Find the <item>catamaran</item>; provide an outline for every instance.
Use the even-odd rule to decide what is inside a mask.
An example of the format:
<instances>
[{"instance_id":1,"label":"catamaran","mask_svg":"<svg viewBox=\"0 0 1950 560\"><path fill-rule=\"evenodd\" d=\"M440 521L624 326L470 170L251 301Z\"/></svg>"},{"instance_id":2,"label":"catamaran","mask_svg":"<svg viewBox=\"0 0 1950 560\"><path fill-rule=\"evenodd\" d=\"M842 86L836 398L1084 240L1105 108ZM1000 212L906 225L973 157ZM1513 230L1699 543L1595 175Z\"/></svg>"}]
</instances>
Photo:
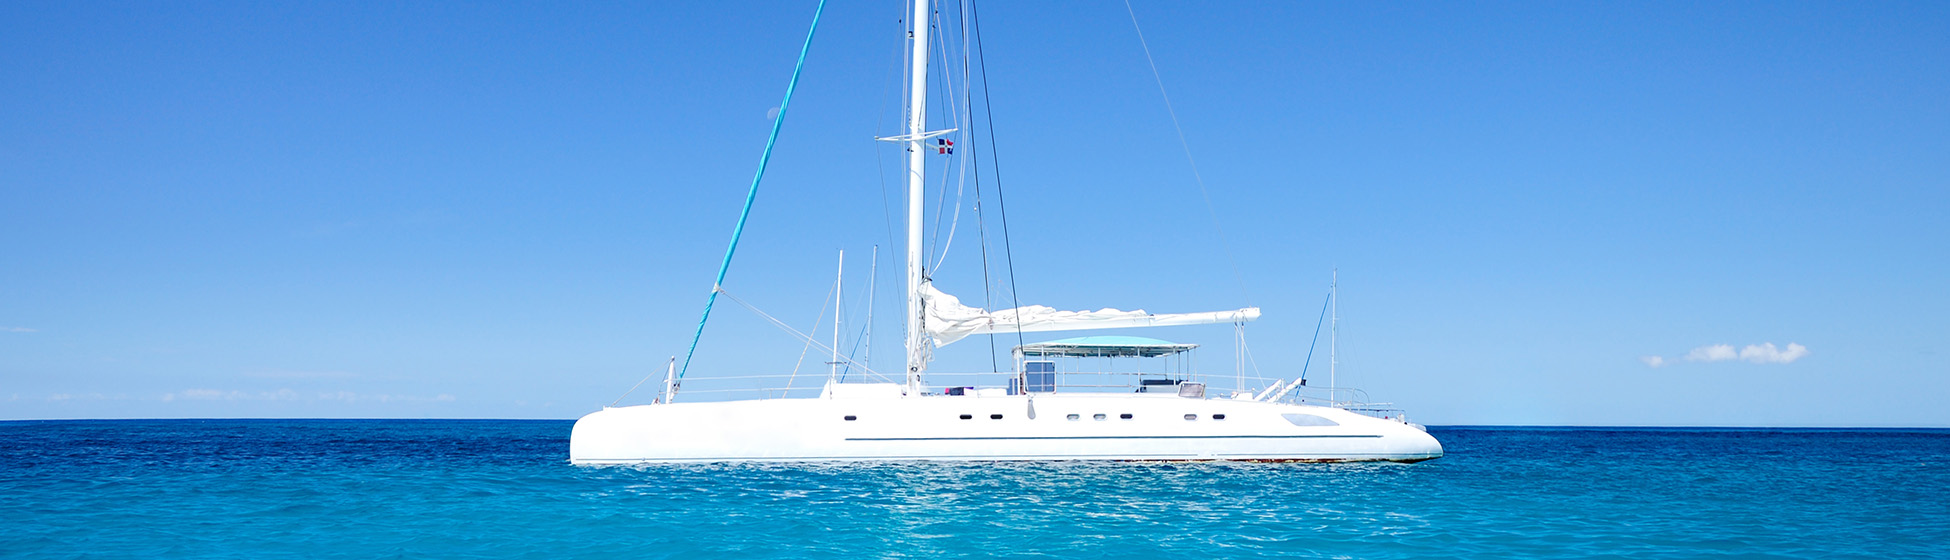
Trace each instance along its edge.
<instances>
[{"instance_id":1,"label":"catamaran","mask_svg":"<svg viewBox=\"0 0 1950 560\"><path fill-rule=\"evenodd\" d=\"M955 378L927 370L935 349L970 336L1216 324L1243 325L1259 317L1260 309L1168 314L1116 310L1064 311L1033 305L993 311L964 304L932 286L923 252L924 154L947 152L946 130L926 130L932 10L929 0L909 0L904 134L880 139L906 147L905 379L846 381L830 373L816 397L676 402L680 375L673 357L660 397L651 404L607 407L578 419L571 434L570 461L584 465L698 462L889 461L1206 460L1332 462L1363 461L1417 462L1443 456L1442 445L1422 428L1385 409L1353 405L1330 388L1327 399L1288 398L1304 393L1304 378L1247 388L1243 373L1230 391L1213 390L1188 357L1197 346L1135 336L1087 336L1020 344L1011 349L1014 365L1002 386L932 384L929 380ZM832 365L865 366L841 354L834 340ZM722 292L722 266L710 302ZM1146 369L1146 359L1163 364Z\"/></svg>"}]
</instances>

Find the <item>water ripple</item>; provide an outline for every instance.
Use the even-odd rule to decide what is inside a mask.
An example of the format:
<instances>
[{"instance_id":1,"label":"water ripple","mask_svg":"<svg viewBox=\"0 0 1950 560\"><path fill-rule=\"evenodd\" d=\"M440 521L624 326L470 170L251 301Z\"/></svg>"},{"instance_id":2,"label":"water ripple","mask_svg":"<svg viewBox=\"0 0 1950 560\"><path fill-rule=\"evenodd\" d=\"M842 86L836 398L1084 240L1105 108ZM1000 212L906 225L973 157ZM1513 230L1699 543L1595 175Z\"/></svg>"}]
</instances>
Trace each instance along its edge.
<instances>
[{"instance_id":1,"label":"water ripple","mask_svg":"<svg viewBox=\"0 0 1950 560\"><path fill-rule=\"evenodd\" d=\"M412 421L148 421L144 422L0 422L0 556L12 558L129 557L263 558L480 557L801 557L805 558L1074 557L1227 558L1613 557L1662 558L1942 557L1941 543L1950 541L1949 431L1863 431L1436 429L1451 455L1422 464L1051 463L695 465L583 468L566 464L566 422Z\"/></svg>"}]
</instances>

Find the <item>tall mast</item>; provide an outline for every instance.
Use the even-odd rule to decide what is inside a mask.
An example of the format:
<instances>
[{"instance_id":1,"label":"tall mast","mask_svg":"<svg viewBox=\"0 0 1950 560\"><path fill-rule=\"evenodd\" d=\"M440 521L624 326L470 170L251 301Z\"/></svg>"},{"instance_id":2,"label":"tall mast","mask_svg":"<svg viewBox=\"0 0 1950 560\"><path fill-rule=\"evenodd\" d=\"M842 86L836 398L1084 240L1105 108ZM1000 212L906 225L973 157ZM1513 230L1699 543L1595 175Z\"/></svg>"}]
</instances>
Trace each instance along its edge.
<instances>
[{"instance_id":1,"label":"tall mast","mask_svg":"<svg viewBox=\"0 0 1950 560\"><path fill-rule=\"evenodd\" d=\"M930 1L926 0L912 0L913 11L908 21L909 59L909 90L907 96L906 134L908 187L907 212L906 352L907 394L917 396L921 393L921 374L926 365L923 329L923 312L920 289L924 277L922 247L922 198L924 182L924 159L925 109L927 97L927 79Z\"/></svg>"},{"instance_id":2,"label":"tall mast","mask_svg":"<svg viewBox=\"0 0 1950 560\"><path fill-rule=\"evenodd\" d=\"M1332 280L1330 284L1330 296L1332 319L1330 330L1330 375L1329 398L1330 403L1337 403L1336 395L1337 383L1336 377L1337 371L1338 298L1337 285L1338 269L1333 270Z\"/></svg>"},{"instance_id":3,"label":"tall mast","mask_svg":"<svg viewBox=\"0 0 1950 560\"><path fill-rule=\"evenodd\" d=\"M836 381L840 360L838 354L838 348L840 344L841 316L843 291L844 249L839 251L839 260L836 271L836 279L833 298L834 308L832 343L830 347L831 355L829 362L829 385Z\"/></svg>"},{"instance_id":4,"label":"tall mast","mask_svg":"<svg viewBox=\"0 0 1950 560\"><path fill-rule=\"evenodd\" d=\"M862 356L859 363L863 365L871 364L874 304L875 298L877 274L877 263L878 245L874 245L870 262L869 283L866 319L863 336L864 342L861 346L862 350Z\"/></svg>"}]
</instances>

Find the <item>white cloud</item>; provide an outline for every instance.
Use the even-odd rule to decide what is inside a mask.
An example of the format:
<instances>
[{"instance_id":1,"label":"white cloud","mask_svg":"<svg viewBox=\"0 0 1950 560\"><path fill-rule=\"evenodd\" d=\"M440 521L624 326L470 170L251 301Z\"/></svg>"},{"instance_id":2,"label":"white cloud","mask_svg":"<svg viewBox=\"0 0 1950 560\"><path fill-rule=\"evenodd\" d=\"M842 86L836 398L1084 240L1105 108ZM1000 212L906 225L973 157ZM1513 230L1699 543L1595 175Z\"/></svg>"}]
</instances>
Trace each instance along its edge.
<instances>
[{"instance_id":1,"label":"white cloud","mask_svg":"<svg viewBox=\"0 0 1950 560\"><path fill-rule=\"evenodd\" d=\"M1703 345L1694 349L1685 355L1685 361L1728 361L1728 359L1737 359L1739 355L1731 343L1714 343L1714 345Z\"/></svg>"},{"instance_id":2,"label":"white cloud","mask_svg":"<svg viewBox=\"0 0 1950 560\"><path fill-rule=\"evenodd\" d=\"M1804 346L1790 342L1784 350L1776 347L1773 343L1764 343L1760 345L1749 345L1742 349L1739 354L1740 359L1758 364L1777 363L1784 364L1793 362L1809 354L1808 349Z\"/></svg>"},{"instance_id":3,"label":"white cloud","mask_svg":"<svg viewBox=\"0 0 1950 560\"><path fill-rule=\"evenodd\" d=\"M1658 368L1682 362L1710 363L1740 360L1758 364L1784 364L1791 363L1810 354L1808 348L1797 343L1790 343L1784 348L1779 348L1772 342L1757 344L1752 344L1738 349L1728 344L1715 344L1697 347L1678 358L1668 358L1660 356L1644 356L1639 359L1649 367Z\"/></svg>"},{"instance_id":4,"label":"white cloud","mask_svg":"<svg viewBox=\"0 0 1950 560\"><path fill-rule=\"evenodd\" d=\"M39 331L37 329L25 327L12 326L10 327L0 327L0 332L30 333Z\"/></svg>"}]
</instances>

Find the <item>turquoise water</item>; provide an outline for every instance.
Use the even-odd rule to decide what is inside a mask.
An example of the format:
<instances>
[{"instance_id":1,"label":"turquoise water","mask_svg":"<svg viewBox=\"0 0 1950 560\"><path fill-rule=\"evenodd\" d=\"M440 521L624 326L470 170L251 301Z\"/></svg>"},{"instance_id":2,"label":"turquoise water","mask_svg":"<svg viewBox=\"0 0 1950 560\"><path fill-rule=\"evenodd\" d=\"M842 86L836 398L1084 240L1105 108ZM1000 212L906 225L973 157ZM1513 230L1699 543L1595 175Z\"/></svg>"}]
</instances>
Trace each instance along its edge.
<instances>
[{"instance_id":1,"label":"turquoise water","mask_svg":"<svg viewBox=\"0 0 1950 560\"><path fill-rule=\"evenodd\" d=\"M1022 557L1675 558L1950 558L1950 430L1897 431L1434 428L1450 455L1414 465L1034 463L1026 464L730 465L585 468L565 464L569 422L541 421L206 421L0 422L0 558L751 557Z\"/></svg>"}]
</instances>

